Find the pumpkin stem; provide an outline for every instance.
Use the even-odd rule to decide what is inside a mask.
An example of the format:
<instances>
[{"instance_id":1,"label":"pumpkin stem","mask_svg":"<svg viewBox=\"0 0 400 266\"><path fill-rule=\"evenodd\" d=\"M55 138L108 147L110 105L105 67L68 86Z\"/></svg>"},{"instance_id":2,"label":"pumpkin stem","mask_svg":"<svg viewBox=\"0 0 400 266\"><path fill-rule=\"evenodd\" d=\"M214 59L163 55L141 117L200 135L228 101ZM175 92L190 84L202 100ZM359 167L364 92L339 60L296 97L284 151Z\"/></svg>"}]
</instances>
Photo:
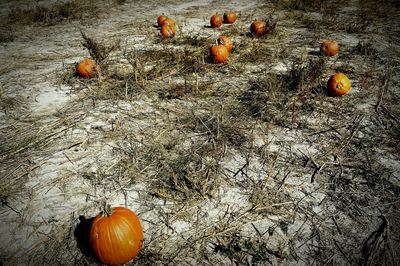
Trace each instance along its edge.
<instances>
[{"instance_id":1,"label":"pumpkin stem","mask_svg":"<svg viewBox=\"0 0 400 266\"><path fill-rule=\"evenodd\" d=\"M105 214L108 218L110 216L112 212L111 205L106 203L106 201L104 201L103 210Z\"/></svg>"}]
</instances>

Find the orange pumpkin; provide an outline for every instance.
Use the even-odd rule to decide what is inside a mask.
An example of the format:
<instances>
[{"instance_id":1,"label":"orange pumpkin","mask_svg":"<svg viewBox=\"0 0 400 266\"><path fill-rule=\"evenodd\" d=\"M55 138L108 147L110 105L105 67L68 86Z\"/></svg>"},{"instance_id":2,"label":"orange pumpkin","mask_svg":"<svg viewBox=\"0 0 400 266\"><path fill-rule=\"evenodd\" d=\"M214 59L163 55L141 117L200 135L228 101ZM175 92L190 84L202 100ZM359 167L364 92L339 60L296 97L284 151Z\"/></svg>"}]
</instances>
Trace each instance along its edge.
<instances>
[{"instance_id":1,"label":"orange pumpkin","mask_svg":"<svg viewBox=\"0 0 400 266\"><path fill-rule=\"evenodd\" d=\"M217 28L221 26L223 21L223 19L221 15L217 13L215 14L211 17L210 22L212 28Z\"/></svg>"},{"instance_id":2,"label":"orange pumpkin","mask_svg":"<svg viewBox=\"0 0 400 266\"><path fill-rule=\"evenodd\" d=\"M162 26L160 30L160 32L163 38L168 38L172 37L176 35L176 31L175 28L172 27L166 24L162 25Z\"/></svg>"},{"instance_id":3,"label":"orange pumpkin","mask_svg":"<svg viewBox=\"0 0 400 266\"><path fill-rule=\"evenodd\" d=\"M232 11L226 11L223 16L223 22L227 24L232 24L236 21L237 17L236 13Z\"/></svg>"},{"instance_id":4,"label":"orange pumpkin","mask_svg":"<svg viewBox=\"0 0 400 266\"><path fill-rule=\"evenodd\" d=\"M167 16L163 15L159 15L161 16L158 16L157 21L158 26L161 27L164 20L167 19Z\"/></svg>"},{"instance_id":5,"label":"orange pumpkin","mask_svg":"<svg viewBox=\"0 0 400 266\"><path fill-rule=\"evenodd\" d=\"M122 207L116 207L111 210L108 205L105 216L102 213L96 216L91 226L90 235L90 242L95 255L103 264L116 265L126 263L132 259L138 254L142 247L143 241L143 233L141 224L137 216L130 209Z\"/></svg>"},{"instance_id":6,"label":"orange pumpkin","mask_svg":"<svg viewBox=\"0 0 400 266\"><path fill-rule=\"evenodd\" d=\"M265 34L266 34L267 30L267 25L265 21L263 20L256 20L252 22L250 28L251 33L259 37Z\"/></svg>"},{"instance_id":7,"label":"orange pumpkin","mask_svg":"<svg viewBox=\"0 0 400 266\"><path fill-rule=\"evenodd\" d=\"M224 45L227 49L230 54L233 48L233 44L232 40L228 36L222 35L217 39L217 43L220 44Z\"/></svg>"},{"instance_id":8,"label":"orange pumpkin","mask_svg":"<svg viewBox=\"0 0 400 266\"><path fill-rule=\"evenodd\" d=\"M172 19L167 17L162 23L161 26L165 25L169 25L170 27L175 28L175 21Z\"/></svg>"},{"instance_id":9,"label":"orange pumpkin","mask_svg":"<svg viewBox=\"0 0 400 266\"><path fill-rule=\"evenodd\" d=\"M223 63L227 61L229 53L228 50L225 45L219 44L215 44L217 45L213 45L210 49L210 55L213 62L218 63Z\"/></svg>"},{"instance_id":10,"label":"orange pumpkin","mask_svg":"<svg viewBox=\"0 0 400 266\"><path fill-rule=\"evenodd\" d=\"M345 94L349 92L351 87L351 83L348 77L344 74L339 72L340 73L336 73L330 77L327 83L327 91L329 95L334 96L340 96Z\"/></svg>"},{"instance_id":11,"label":"orange pumpkin","mask_svg":"<svg viewBox=\"0 0 400 266\"><path fill-rule=\"evenodd\" d=\"M321 52L325 55L328 56L335 56L339 51L339 45L336 41L332 40L326 40L324 41L323 41L320 47Z\"/></svg>"},{"instance_id":12,"label":"orange pumpkin","mask_svg":"<svg viewBox=\"0 0 400 266\"><path fill-rule=\"evenodd\" d=\"M95 61L89 58L85 58L76 65L76 72L81 76L86 78L90 78L95 77L98 73L98 69L97 65Z\"/></svg>"}]
</instances>

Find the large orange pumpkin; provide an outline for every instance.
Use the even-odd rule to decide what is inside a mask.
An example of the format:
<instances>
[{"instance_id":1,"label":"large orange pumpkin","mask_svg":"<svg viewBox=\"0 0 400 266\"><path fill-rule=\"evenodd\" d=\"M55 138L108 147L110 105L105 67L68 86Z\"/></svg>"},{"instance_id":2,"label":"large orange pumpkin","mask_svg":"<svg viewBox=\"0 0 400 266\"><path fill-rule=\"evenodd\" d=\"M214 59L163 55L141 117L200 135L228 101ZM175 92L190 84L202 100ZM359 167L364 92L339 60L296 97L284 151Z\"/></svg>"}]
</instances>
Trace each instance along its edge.
<instances>
[{"instance_id":1,"label":"large orange pumpkin","mask_svg":"<svg viewBox=\"0 0 400 266\"><path fill-rule=\"evenodd\" d=\"M320 47L321 52L325 55L328 56L335 56L339 51L339 45L336 41L332 40L326 40L324 41L323 41Z\"/></svg>"},{"instance_id":2,"label":"large orange pumpkin","mask_svg":"<svg viewBox=\"0 0 400 266\"><path fill-rule=\"evenodd\" d=\"M223 21L223 19L221 15L217 13L215 14L211 17L210 22L212 28L217 28L221 26Z\"/></svg>"},{"instance_id":3,"label":"large orange pumpkin","mask_svg":"<svg viewBox=\"0 0 400 266\"><path fill-rule=\"evenodd\" d=\"M215 45L213 45L210 49L210 55L213 62L218 63L223 63L227 61L229 53L227 47L221 44L217 45L219 44Z\"/></svg>"},{"instance_id":4,"label":"large orange pumpkin","mask_svg":"<svg viewBox=\"0 0 400 266\"><path fill-rule=\"evenodd\" d=\"M90 78L95 77L98 73L98 67L96 63L93 59L87 58L86 58L82 60L76 65L76 72L81 76L86 78Z\"/></svg>"},{"instance_id":5,"label":"large orange pumpkin","mask_svg":"<svg viewBox=\"0 0 400 266\"><path fill-rule=\"evenodd\" d=\"M232 11L226 11L223 16L223 22L227 24L232 24L236 21L237 17L236 13Z\"/></svg>"},{"instance_id":6,"label":"large orange pumpkin","mask_svg":"<svg viewBox=\"0 0 400 266\"><path fill-rule=\"evenodd\" d=\"M163 38L168 38L173 37L176 35L176 31L175 28L170 26L166 24L162 25L162 26L160 30L160 34L161 34Z\"/></svg>"},{"instance_id":7,"label":"large orange pumpkin","mask_svg":"<svg viewBox=\"0 0 400 266\"><path fill-rule=\"evenodd\" d=\"M167 16L163 15L159 15L161 16L158 16L157 21L158 26L161 27L164 20L167 19Z\"/></svg>"},{"instance_id":8,"label":"large orange pumpkin","mask_svg":"<svg viewBox=\"0 0 400 266\"><path fill-rule=\"evenodd\" d=\"M351 83L348 77L344 74L339 72L340 73L336 73L330 77L327 83L327 91L329 95L334 96L340 96L345 94L349 92L351 87Z\"/></svg>"},{"instance_id":9,"label":"large orange pumpkin","mask_svg":"<svg viewBox=\"0 0 400 266\"><path fill-rule=\"evenodd\" d=\"M162 21L161 26L165 25L169 25L170 27L175 28L175 22L172 18L168 18L168 17Z\"/></svg>"},{"instance_id":10,"label":"large orange pumpkin","mask_svg":"<svg viewBox=\"0 0 400 266\"><path fill-rule=\"evenodd\" d=\"M250 28L251 33L259 37L267 33L267 23L263 20L256 20L252 22Z\"/></svg>"},{"instance_id":11,"label":"large orange pumpkin","mask_svg":"<svg viewBox=\"0 0 400 266\"><path fill-rule=\"evenodd\" d=\"M109 207L105 215L101 214L96 216L91 226L90 235L90 242L95 255L102 263L110 265L116 265L126 263L132 259L138 254L142 247L143 241L143 233L141 224L137 216L130 209L122 207L113 208L111 211Z\"/></svg>"},{"instance_id":12,"label":"large orange pumpkin","mask_svg":"<svg viewBox=\"0 0 400 266\"><path fill-rule=\"evenodd\" d=\"M217 39L217 43L220 44L224 45L227 49L230 54L233 48L233 44L232 40L228 36L222 35Z\"/></svg>"}]
</instances>

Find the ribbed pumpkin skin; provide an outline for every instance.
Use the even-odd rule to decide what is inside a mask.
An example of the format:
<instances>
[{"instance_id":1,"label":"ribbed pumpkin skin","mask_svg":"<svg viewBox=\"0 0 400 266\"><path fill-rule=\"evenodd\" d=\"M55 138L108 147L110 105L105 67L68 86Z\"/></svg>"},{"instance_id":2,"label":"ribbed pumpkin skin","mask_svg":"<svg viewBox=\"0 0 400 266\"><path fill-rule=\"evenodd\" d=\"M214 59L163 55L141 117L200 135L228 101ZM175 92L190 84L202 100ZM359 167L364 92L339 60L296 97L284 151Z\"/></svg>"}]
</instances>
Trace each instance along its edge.
<instances>
[{"instance_id":1,"label":"ribbed pumpkin skin","mask_svg":"<svg viewBox=\"0 0 400 266\"><path fill-rule=\"evenodd\" d=\"M89 58L85 58L76 65L76 72L81 76L87 78L91 78L97 75L97 65L95 61Z\"/></svg>"},{"instance_id":2,"label":"ribbed pumpkin skin","mask_svg":"<svg viewBox=\"0 0 400 266\"><path fill-rule=\"evenodd\" d=\"M211 57L215 64L216 63L223 63L227 61L228 59L228 54L229 54L228 50L224 45L220 44L221 45L213 45L210 49L210 53Z\"/></svg>"},{"instance_id":3,"label":"ribbed pumpkin skin","mask_svg":"<svg viewBox=\"0 0 400 266\"><path fill-rule=\"evenodd\" d=\"M164 15L160 15L159 17L158 15L157 22L158 26L161 27L165 19L166 19L168 18Z\"/></svg>"},{"instance_id":4,"label":"ribbed pumpkin skin","mask_svg":"<svg viewBox=\"0 0 400 266\"><path fill-rule=\"evenodd\" d=\"M219 14L217 13L213 15L210 20L210 24L212 28L218 28L222 25L223 21L223 17Z\"/></svg>"},{"instance_id":5,"label":"ribbed pumpkin skin","mask_svg":"<svg viewBox=\"0 0 400 266\"><path fill-rule=\"evenodd\" d=\"M126 263L135 257L141 251L143 240L143 233L141 224L135 213L126 208L121 207L117 207L112 209L110 216L100 214L96 216L92 224L90 232L90 242L95 255L102 263L110 265L117 265Z\"/></svg>"},{"instance_id":6,"label":"ribbed pumpkin skin","mask_svg":"<svg viewBox=\"0 0 400 266\"><path fill-rule=\"evenodd\" d=\"M346 94L350 91L351 85L351 83L349 79L345 74L341 73L336 73L330 77L327 83L327 86L328 94L332 96L340 96Z\"/></svg>"},{"instance_id":7,"label":"ribbed pumpkin skin","mask_svg":"<svg viewBox=\"0 0 400 266\"><path fill-rule=\"evenodd\" d=\"M320 49L323 54L327 56L335 56L339 51L339 45L336 41L332 40L326 40L321 44Z\"/></svg>"},{"instance_id":8,"label":"ribbed pumpkin skin","mask_svg":"<svg viewBox=\"0 0 400 266\"><path fill-rule=\"evenodd\" d=\"M250 29L251 33L259 37L265 34L266 34L267 26L266 22L262 20L256 20L251 23Z\"/></svg>"},{"instance_id":9,"label":"ribbed pumpkin skin","mask_svg":"<svg viewBox=\"0 0 400 266\"><path fill-rule=\"evenodd\" d=\"M161 27L160 32L161 36L164 38L169 38L175 36L176 32L175 28L172 27L168 25L165 24Z\"/></svg>"},{"instance_id":10,"label":"ribbed pumpkin skin","mask_svg":"<svg viewBox=\"0 0 400 266\"><path fill-rule=\"evenodd\" d=\"M172 19L167 17L167 18L162 21L161 26L165 25L169 25L170 27L175 28L175 20Z\"/></svg>"},{"instance_id":11,"label":"ribbed pumpkin skin","mask_svg":"<svg viewBox=\"0 0 400 266\"><path fill-rule=\"evenodd\" d=\"M227 49L230 54L233 48L233 44L232 40L228 36L222 35L217 39L217 43L223 45L227 48Z\"/></svg>"},{"instance_id":12,"label":"ribbed pumpkin skin","mask_svg":"<svg viewBox=\"0 0 400 266\"><path fill-rule=\"evenodd\" d=\"M223 16L223 22L227 24L232 24L236 21L237 17L236 13L232 11L226 11Z\"/></svg>"}]
</instances>

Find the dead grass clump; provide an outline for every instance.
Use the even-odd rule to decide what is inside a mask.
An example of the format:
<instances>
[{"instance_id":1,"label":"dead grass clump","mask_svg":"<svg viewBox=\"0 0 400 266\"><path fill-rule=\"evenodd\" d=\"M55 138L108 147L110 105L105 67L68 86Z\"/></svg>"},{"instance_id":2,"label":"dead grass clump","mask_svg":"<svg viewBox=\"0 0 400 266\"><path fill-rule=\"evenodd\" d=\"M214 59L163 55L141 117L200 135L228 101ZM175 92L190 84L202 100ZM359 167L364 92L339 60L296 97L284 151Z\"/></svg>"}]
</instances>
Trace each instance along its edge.
<instances>
[{"instance_id":1,"label":"dead grass clump","mask_svg":"<svg viewBox=\"0 0 400 266\"><path fill-rule=\"evenodd\" d=\"M87 36L82 30L81 34L84 41L83 46L88 49L90 55L97 63L101 65L104 61L110 54L112 52L119 48L120 42L119 40L113 41L115 42L110 45L106 45L97 41L92 38Z\"/></svg>"},{"instance_id":2,"label":"dead grass clump","mask_svg":"<svg viewBox=\"0 0 400 266\"><path fill-rule=\"evenodd\" d=\"M355 55L369 56L376 57L379 53L371 44L363 41L359 41L357 45L355 47L354 46L350 52Z\"/></svg>"},{"instance_id":3,"label":"dead grass clump","mask_svg":"<svg viewBox=\"0 0 400 266\"><path fill-rule=\"evenodd\" d=\"M323 89L322 78L326 59L322 58L312 59L306 62L299 61L293 64L289 71L284 74L267 73L264 77L250 81L248 89L240 94L237 98L241 106L233 111L235 116L239 116L246 115L263 121L276 123L285 127L292 127L295 123L298 117L309 114L315 110L313 99L315 96L314 92L321 93Z\"/></svg>"},{"instance_id":4,"label":"dead grass clump","mask_svg":"<svg viewBox=\"0 0 400 266\"><path fill-rule=\"evenodd\" d=\"M239 102L246 110L246 112L242 112L243 110L236 109L235 112L238 112L238 115L243 114L249 115L254 118L260 118L267 121L271 119L284 108L287 97L289 91L285 89L284 82L277 74L272 73L268 73L265 77L255 80L250 81L249 88L241 94L238 98Z\"/></svg>"},{"instance_id":5,"label":"dead grass clump","mask_svg":"<svg viewBox=\"0 0 400 266\"><path fill-rule=\"evenodd\" d=\"M18 97L6 96L2 94L1 89L0 90L0 110L6 114L7 114L12 111L22 110L21 109L26 101L21 97Z\"/></svg>"},{"instance_id":6,"label":"dead grass clump","mask_svg":"<svg viewBox=\"0 0 400 266\"><path fill-rule=\"evenodd\" d=\"M312 0L290 0L286 1L275 1L275 3L279 5L282 8L292 10L300 10L304 11L321 10L325 1L326 0L316 0L318 1Z\"/></svg>"},{"instance_id":7,"label":"dead grass clump","mask_svg":"<svg viewBox=\"0 0 400 266\"><path fill-rule=\"evenodd\" d=\"M12 23L18 23L25 24L38 23L48 25L53 25L68 19L75 19L80 18L80 16L84 14L82 13L87 11L86 7L88 8L87 4L83 1L77 0L79 1L73 1L60 4L56 4L50 7L42 6L38 4L33 8L23 9L18 7L12 10L11 11L8 16L8 20Z\"/></svg>"},{"instance_id":8,"label":"dead grass clump","mask_svg":"<svg viewBox=\"0 0 400 266\"><path fill-rule=\"evenodd\" d=\"M171 157L169 156L173 154L167 154L158 158L158 164L159 172L153 180L151 187L156 196L164 197L178 201L201 199L212 197L214 191L218 186L217 165L208 165L203 157L198 154L189 154L177 154Z\"/></svg>"},{"instance_id":9,"label":"dead grass clump","mask_svg":"<svg viewBox=\"0 0 400 266\"><path fill-rule=\"evenodd\" d=\"M222 102L220 110L216 111L208 111L202 115L198 115L194 113L189 114L181 119L181 123L189 130L207 138L207 142L212 144L212 145L217 151L225 146L225 145L232 146L238 149L245 148L250 138L249 132L252 124L246 123L244 124L242 120L233 118L230 114L230 111L233 106L226 106L227 102Z\"/></svg>"},{"instance_id":10,"label":"dead grass clump","mask_svg":"<svg viewBox=\"0 0 400 266\"><path fill-rule=\"evenodd\" d=\"M261 44L257 42L258 43L252 43L248 44L248 49L242 49L247 47L243 46L245 45L241 45L238 47L236 49L241 51L238 56L236 60L237 61L241 63L265 63L269 61L270 61L274 54L274 50L273 48L266 45Z\"/></svg>"},{"instance_id":11,"label":"dead grass clump","mask_svg":"<svg viewBox=\"0 0 400 266\"><path fill-rule=\"evenodd\" d=\"M15 34L12 28L13 27L7 26L2 26L0 30L0 43L4 43L11 42L16 38Z\"/></svg>"},{"instance_id":12,"label":"dead grass clump","mask_svg":"<svg viewBox=\"0 0 400 266\"><path fill-rule=\"evenodd\" d=\"M210 39L199 34L190 34L175 38L172 41L173 44L179 46L183 45L187 45L193 47L205 47L210 44Z\"/></svg>"},{"instance_id":13,"label":"dead grass clump","mask_svg":"<svg viewBox=\"0 0 400 266\"><path fill-rule=\"evenodd\" d=\"M162 80L174 76L180 76L188 74L204 72L205 70L204 64L202 60L202 51L194 52L187 50L168 48L160 50L136 51L126 54L126 58L136 71L135 75L135 79L154 80Z\"/></svg>"},{"instance_id":14,"label":"dead grass clump","mask_svg":"<svg viewBox=\"0 0 400 266\"><path fill-rule=\"evenodd\" d=\"M202 81L201 83L199 76L195 74L196 75L188 75L184 77L184 83L172 83L157 91L158 94L161 99L187 99L193 97L207 97L212 91L212 83Z\"/></svg>"},{"instance_id":15,"label":"dead grass clump","mask_svg":"<svg viewBox=\"0 0 400 266\"><path fill-rule=\"evenodd\" d=\"M105 3L102 1L93 1L89 2L82 0L74 0L50 5L40 5L39 2L32 8L29 7L25 8L17 7L12 9L9 13L6 20L2 22L5 24L13 24L17 23L22 25L36 23L46 25L54 25L61 22L70 20L81 19L88 17L92 17L99 13L100 5L112 6L116 4L121 4L122 0L115 0Z\"/></svg>"},{"instance_id":16,"label":"dead grass clump","mask_svg":"<svg viewBox=\"0 0 400 266\"><path fill-rule=\"evenodd\" d=\"M271 258L271 257L275 257L279 259L283 257L282 250L272 250L268 242L268 234L261 235L261 232L259 236L254 238L243 235L236 231L235 233L219 237L212 243L213 247L213 251L222 255L227 258L232 262L242 262L246 261L252 265L256 265L260 264L263 265L268 262L269 264L273 264Z\"/></svg>"}]
</instances>

